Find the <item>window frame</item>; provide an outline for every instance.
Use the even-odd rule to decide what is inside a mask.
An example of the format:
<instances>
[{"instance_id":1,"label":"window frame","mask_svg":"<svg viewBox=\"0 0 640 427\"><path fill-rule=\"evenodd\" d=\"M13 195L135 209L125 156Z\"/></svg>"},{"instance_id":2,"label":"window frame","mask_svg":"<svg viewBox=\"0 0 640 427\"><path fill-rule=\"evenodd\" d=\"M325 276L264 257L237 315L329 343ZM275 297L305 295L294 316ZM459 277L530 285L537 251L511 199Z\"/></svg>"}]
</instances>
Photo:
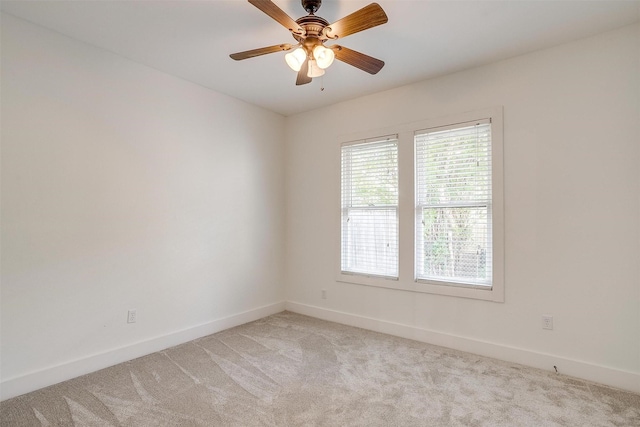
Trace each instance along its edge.
<instances>
[{"instance_id":1,"label":"window frame","mask_svg":"<svg viewBox=\"0 0 640 427\"><path fill-rule=\"evenodd\" d=\"M343 143L349 141L369 139L378 135L398 134L398 233L399 245L398 249L399 267L397 279L349 274L342 274L341 269L342 248L341 243L341 217L337 229L336 282L369 286L389 289L497 302L504 302L504 229L503 108L498 106L489 108L444 116L436 118L396 125L364 132L342 136L337 144L338 166L341 160L341 147ZM493 249L492 286L483 288L475 286L456 285L446 282L416 280L415 241L416 225L415 214L416 204L415 177L416 173L414 135L416 131L474 121L474 120L491 119L492 145L491 149L492 163L492 233ZM341 179L338 178L338 200L340 206L337 210L342 216L341 201Z\"/></svg>"},{"instance_id":2,"label":"window frame","mask_svg":"<svg viewBox=\"0 0 640 427\"><path fill-rule=\"evenodd\" d=\"M395 205L359 206L344 206L343 181L344 178L343 173L344 170L342 162L345 148L367 145L371 144L372 146L389 144L392 140L395 147L396 158L399 151L398 138L397 134L389 134L376 137L340 143L341 167L341 175L340 179L341 187L340 254L340 274L350 276L359 276L367 278L376 278L390 280L398 280L399 274L399 250L396 256L396 275L350 270L343 270L343 260L344 238L343 233L345 229L345 218L349 218L349 210L360 211L395 211L395 225L396 247L399 240L399 202L397 199ZM347 179L353 180L353 176L351 173ZM399 168L396 162L396 174ZM352 191L353 186L349 186L349 190Z\"/></svg>"},{"instance_id":3,"label":"window frame","mask_svg":"<svg viewBox=\"0 0 640 427\"><path fill-rule=\"evenodd\" d=\"M419 130L414 133L415 174L414 179L416 183L415 212L415 231L414 240L415 248L414 277L417 282L454 286L476 288L486 290L492 287L493 274L484 283L476 277L466 280L462 277L430 276L426 274L420 277L420 272L424 266L419 263L419 255L425 255L424 248L425 241L420 239L424 232L423 223L421 219L421 214L426 209L450 208L448 209L473 208L486 210L487 238L486 242L489 249L493 247L492 219L493 199L491 191L493 185L489 184L489 198L476 198L472 201L464 200L456 200L443 203L429 203L421 200L420 189L424 183L419 182L422 176L419 172L419 138L431 134L452 131L458 131L481 125L488 128L491 136L492 118L486 118L467 122ZM422 151L425 155L430 152L429 143L422 142ZM491 169L486 176L491 174L493 169L491 152L489 152L489 163ZM492 147L492 137L489 137L488 148ZM493 266L492 253L489 259L491 263L491 270ZM428 162L421 165L426 166Z\"/></svg>"}]
</instances>

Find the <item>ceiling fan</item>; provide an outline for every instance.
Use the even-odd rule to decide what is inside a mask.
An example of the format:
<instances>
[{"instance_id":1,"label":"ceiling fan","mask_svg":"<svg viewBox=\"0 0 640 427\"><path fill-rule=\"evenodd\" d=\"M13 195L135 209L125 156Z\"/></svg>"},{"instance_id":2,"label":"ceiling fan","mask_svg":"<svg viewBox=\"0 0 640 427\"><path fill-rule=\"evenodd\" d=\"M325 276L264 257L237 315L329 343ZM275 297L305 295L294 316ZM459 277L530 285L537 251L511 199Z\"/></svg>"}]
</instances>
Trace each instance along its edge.
<instances>
[{"instance_id":1,"label":"ceiling fan","mask_svg":"<svg viewBox=\"0 0 640 427\"><path fill-rule=\"evenodd\" d=\"M266 54L284 51L294 50L285 55L286 62L297 74L296 85L302 85L311 82L314 77L318 77L324 74L326 68L330 66L335 58L371 74L376 74L384 65L383 61L336 44L329 46L323 44L329 40L333 41L364 30L386 23L388 19L383 9L376 3L372 3L341 19L331 24L323 18L315 15L323 0L301 0L302 6L309 14L298 19L294 20L270 0L247 0L253 5L288 29L298 44L283 44L260 48L231 54L230 57L235 60L242 60Z\"/></svg>"}]
</instances>

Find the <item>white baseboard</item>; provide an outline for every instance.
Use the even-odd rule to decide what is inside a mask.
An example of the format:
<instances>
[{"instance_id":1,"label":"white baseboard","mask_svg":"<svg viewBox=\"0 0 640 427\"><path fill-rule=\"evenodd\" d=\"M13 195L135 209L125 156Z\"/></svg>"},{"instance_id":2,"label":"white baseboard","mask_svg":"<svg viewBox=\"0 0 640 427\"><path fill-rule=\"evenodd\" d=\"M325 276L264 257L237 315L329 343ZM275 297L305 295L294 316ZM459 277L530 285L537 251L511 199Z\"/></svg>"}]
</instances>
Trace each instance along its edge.
<instances>
[{"instance_id":1,"label":"white baseboard","mask_svg":"<svg viewBox=\"0 0 640 427\"><path fill-rule=\"evenodd\" d=\"M293 312L317 318L401 337L506 361L520 364L544 370L553 371L555 365L561 374L586 380L634 392L640 394L640 374L629 372L581 361L499 344L423 329L408 325L400 324L299 303L286 301L286 309Z\"/></svg>"},{"instance_id":2,"label":"white baseboard","mask_svg":"<svg viewBox=\"0 0 640 427\"><path fill-rule=\"evenodd\" d=\"M70 361L62 364L4 380L0 384L0 401L26 393L111 366L143 356L205 336L236 326L256 320L285 310L285 301L254 309L185 329L149 339L143 341L79 359Z\"/></svg>"},{"instance_id":3,"label":"white baseboard","mask_svg":"<svg viewBox=\"0 0 640 427\"><path fill-rule=\"evenodd\" d=\"M142 356L177 345L286 310L326 320L463 351L546 370L552 370L555 365L562 374L635 392L640 394L640 375L591 363L537 352L414 327L410 326L294 302L286 301L265 306L175 332L58 365L4 380L0 384L0 400L4 400Z\"/></svg>"}]
</instances>

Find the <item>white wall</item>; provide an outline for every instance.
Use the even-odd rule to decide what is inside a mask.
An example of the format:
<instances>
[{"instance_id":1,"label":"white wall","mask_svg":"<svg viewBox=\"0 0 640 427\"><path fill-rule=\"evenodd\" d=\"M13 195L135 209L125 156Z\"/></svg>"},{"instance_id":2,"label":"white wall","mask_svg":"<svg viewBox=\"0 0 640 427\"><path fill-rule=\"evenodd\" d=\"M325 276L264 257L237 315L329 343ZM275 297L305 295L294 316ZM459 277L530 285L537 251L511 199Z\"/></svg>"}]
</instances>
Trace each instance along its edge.
<instances>
[{"instance_id":1,"label":"white wall","mask_svg":"<svg viewBox=\"0 0 640 427\"><path fill-rule=\"evenodd\" d=\"M3 398L150 352L160 348L283 309L284 195L284 117L277 115L3 14L2 19L2 211L1 366ZM127 309L137 308L137 324L126 324Z\"/></svg>"},{"instance_id":2,"label":"white wall","mask_svg":"<svg viewBox=\"0 0 640 427\"><path fill-rule=\"evenodd\" d=\"M555 364L560 372L640 391L640 89L640 30L637 24L594 37L474 69L380 93L287 118L287 227L286 278L288 307L296 311L515 361L551 370ZM499 303L371 287L337 282L340 220L339 167L339 143L365 131L387 133L390 126L496 106L504 106L505 253L505 303ZM555 330L541 330L542 314L554 315ZM308 132L310 122L327 124L323 133ZM327 300L321 299L321 289L327 289Z\"/></svg>"}]
</instances>

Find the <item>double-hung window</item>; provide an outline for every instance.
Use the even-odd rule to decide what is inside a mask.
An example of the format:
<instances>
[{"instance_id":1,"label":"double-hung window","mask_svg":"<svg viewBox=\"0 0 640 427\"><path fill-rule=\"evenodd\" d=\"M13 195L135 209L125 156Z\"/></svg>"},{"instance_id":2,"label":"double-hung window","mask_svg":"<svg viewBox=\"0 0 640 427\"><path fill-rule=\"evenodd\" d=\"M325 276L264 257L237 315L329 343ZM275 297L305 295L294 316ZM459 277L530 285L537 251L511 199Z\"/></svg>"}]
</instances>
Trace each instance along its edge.
<instances>
[{"instance_id":1,"label":"double-hung window","mask_svg":"<svg viewBox=\"0 0 640 427\"><path fill-rule=\"evenodd\" d=\"M492 147L491 120L487 119L418 131L414 133L416 177L415 273L416 280L430 283L491 289L492 285L493 248L492 217Z\"/></svg>"},{"instance_id":2,"label":"double-hung window","mask_svg":"<svg viewBox=\"0 0 640 427\"><path fill-rule=\"evenodd\" d=\"M395 133L391 136L341 143L341 234L337 281L346 283L498 302L504 302L503 107L494 107L454 115L395 125L383 129L380 134ZM367 137L367 132L351 138Z\"/></svg>"},{"instance_id":3,"label":"double-hung window","mask_svg":"<svg viewBox=\"0 0 640 427\"><path fill-rule=\"evenodd\" d=\"M341 229L341 273L346 274L355 274L393 278L398 278L398 144L397 135L342 144L341 150L341 201L342 222Z\"/></svg>"}]
</instances>

